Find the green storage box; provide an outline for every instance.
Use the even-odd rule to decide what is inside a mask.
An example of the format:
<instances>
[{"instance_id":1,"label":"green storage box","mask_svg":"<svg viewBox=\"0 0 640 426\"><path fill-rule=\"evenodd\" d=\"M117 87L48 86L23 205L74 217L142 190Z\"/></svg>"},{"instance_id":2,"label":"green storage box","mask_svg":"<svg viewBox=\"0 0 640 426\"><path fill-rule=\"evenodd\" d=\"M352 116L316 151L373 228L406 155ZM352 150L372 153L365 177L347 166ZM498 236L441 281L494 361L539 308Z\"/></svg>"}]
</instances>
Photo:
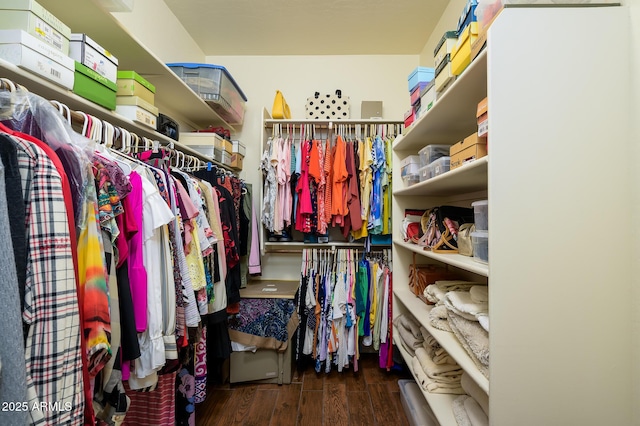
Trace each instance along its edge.
<instances>
[{"instance_id":1,"label":"green storage box","mask_svg":"<svg viewBox=\"0 0 640 426\"><path fill-rule=\"evenodd\" d=\"M110 110L115 110L116 106L116 92L117 88L116 84L89 68L75 60L75 71L73 92L80 96L106 108Z\"/></svg>"},{"instance_id":2,"label":"green storage box","mask_svg":"<svg viewBox=\"0 0 640 426\"><path fill-rule=\"evenodd\" d=\"M117 73L117 96L137 96L153 105L155 100L155 93L156 89L154 85L150 83L145 79L134 71L119 71Z\"/></svg>"}]
</instances>

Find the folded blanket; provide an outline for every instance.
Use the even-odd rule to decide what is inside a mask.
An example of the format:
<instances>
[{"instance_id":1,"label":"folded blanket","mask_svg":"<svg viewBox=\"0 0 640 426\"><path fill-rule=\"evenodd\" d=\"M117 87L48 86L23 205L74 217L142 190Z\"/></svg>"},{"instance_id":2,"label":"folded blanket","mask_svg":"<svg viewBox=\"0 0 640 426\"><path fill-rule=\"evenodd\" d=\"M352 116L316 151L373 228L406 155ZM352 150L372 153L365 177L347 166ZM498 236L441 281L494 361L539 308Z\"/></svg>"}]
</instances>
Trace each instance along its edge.
<instances>
[{"instance_id":1,"label":"folded blanket","mask_svg":"<svg viewBox=\"0 0 640 426\"><path fill-rule=\"evenodd\" d=\"M477 316L483 314L488 314L488 302L477 303L473 302L468 291L449 291L443 300L444 304L448 309L465 318L471 320L476 321L478 320Z\"/></svg>"},{"instance_id":2,"label":"folded blanket","mask_svg":"<svg viewBox=\"0 0 640 426\"><path fill-rule=\"evenodd\" d=\"M435 381L446 383L452 383L459 382L461 378L462 370L458 364L435 364L423 348L418 348L415 352L418 360L423 370L427 376Z\"/></svg>"},{"instance_id":3,"label":"folded blanket","mask_svg":"<svg viewBox=\"0 0 640 426\"><path fill-rule=\"evenodd\" d=\"M396 318L396 323L400 325L411 332L416 339L423 340L422 335L420 331L420 324L411 316L407 314L402 314Z\"/></svg>"},{"instance_id":4,"label":"folded blanket","mask_svg":"<svg viewBox=\"0 0 640 426\"><path fill-rule=\"evenodd\" d=\"M489 416L489 398L488 396L469 375L467 372L463 372L461 379L461 386L469 396L475 400L484 412L486 416Z\"/></svg>"},{"instance_id":5,"label":"folded blanket","mask_svg":"<svg viewBox=\"0 0 640 426\"><path fill-rule=\"evenodd\" d=\"M484 376L488 378L489 356L489 342L488 333L481 327L477 321L470 321L450 311L449 312L449 322L453 332L476 365Z\"/></svg>"},{"instance_id":6,"label":"folded blanket","mask_svg":"<svg viewBox=\"0 0 640 426\"><path fill-rule=\"evenodd\" d=\"M488 290L488 286L484 285L472 286L469 291L472 300L477 303L481 303L485 302L488 303L489 299Z\"/></svg>"},{"instance_id":7,"label":"folded blanket","mask_svg":"<svg viewBox=\"0 0 640 426\"><path fill-rule=\"evenodd\" d=\"M471 422L464 406L464 402L470 397L467 395L462 395L455 399L452 404L452 409L456 422L458 426L473 426Z\"/></svg>"},{"instance_id":8,"label":"folded blanket","mask_svg":"<svg viewBox=\"0 0 640 426\"><path fill-rule=\"evenodd\" d=\"M451 332L451 328L448 322L448 315L446 306L442 305L436 305L430 310L429 315L430 322L433 327L441 330Z\"/></svg>"},{"instance_id":9,"label":"folded blanket","mask_svg":"<svg viewBox=\"0 0 640 426\"><path fill-rule=\"evenodd\" d=\"M470 421L472 426L489 426L489 421L488 417L481 408L479 404L471 397L464 400L464 408Z\"/></svg>"}]
</instances>

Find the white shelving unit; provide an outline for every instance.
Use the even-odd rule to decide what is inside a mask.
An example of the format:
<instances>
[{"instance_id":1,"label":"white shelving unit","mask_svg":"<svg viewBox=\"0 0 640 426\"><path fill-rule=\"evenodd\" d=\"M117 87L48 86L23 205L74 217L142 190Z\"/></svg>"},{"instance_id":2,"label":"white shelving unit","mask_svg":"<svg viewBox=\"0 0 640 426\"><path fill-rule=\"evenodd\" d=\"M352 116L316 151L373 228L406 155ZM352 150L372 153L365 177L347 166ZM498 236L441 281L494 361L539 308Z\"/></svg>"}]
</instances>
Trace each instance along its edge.
<instances>
[{"instance_id":1,"label":"white shelving unit","mask_svg":"<svg viewBox=\"0 0 640 426\"><path fill-rule=\"evenodd\" d=\"M405 209L422 209L445 204L467 206L479 199L489 199L489 266L462 256L435 254L394 237L394 312L411 312L423 326L428 322L428 307L410 292L405 282L415 252L426 261L445 264L472 278L483 279L489 282L490 343L491 363L489 380L482 376L452 335L435 331L434 336L490 396L490 423L496 425L634 424L631 379L631 308L626 304L609 311L600 290L630 298L632 236L617 234L615 249L599 246L594 240L594 224L610 222L612 211L625 223L632 223L631 168L630 150L629 43L628 9L624 7L525 8L507 7L490 27L486 48L437 102L394 144L394 175L399 176L399 161L429 144L453 144L477 130L475 112L478 101L488 96L490 124L488 157L409 188L394 178L394 231L399 231ZM606 78L611 68L602 57L616 57L616 78ZM444 420L441 425L456 425L455 421ZM440 405L432 405L434 411L446 410ZM605 322L601 315L604 308L607 312Z\"/></svg>"}]
</instances>

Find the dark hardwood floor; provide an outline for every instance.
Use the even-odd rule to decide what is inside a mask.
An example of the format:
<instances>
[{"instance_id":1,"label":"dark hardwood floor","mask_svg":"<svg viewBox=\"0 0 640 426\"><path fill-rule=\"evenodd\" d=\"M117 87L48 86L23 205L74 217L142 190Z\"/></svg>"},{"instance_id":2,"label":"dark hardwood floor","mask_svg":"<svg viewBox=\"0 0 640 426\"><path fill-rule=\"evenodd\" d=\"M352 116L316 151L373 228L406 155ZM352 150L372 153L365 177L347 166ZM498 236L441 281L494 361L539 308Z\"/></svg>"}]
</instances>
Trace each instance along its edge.
<instances>
[{"instance_id":1,"label":"dark hardwood floor","mask_svg":"<svg viewBox=\"0 0 640 426\"><path fill-rule=\"evenodd\" d=\"M238 425L277 426L351 426L362 425L370 426L409 425L401 403L398 383L399 379L412 378L409 373L386 372L378 367L377 355L368 353L361 354L360 369L356 374L350 370L340 373L333 371L329 374L322 373L318 374L311 368L301 373L294 372L292 383L288 385L246 383L230 385L219 385L208 389L206 402L196 406L196 426Z\"/></svg>"}]
</instances>

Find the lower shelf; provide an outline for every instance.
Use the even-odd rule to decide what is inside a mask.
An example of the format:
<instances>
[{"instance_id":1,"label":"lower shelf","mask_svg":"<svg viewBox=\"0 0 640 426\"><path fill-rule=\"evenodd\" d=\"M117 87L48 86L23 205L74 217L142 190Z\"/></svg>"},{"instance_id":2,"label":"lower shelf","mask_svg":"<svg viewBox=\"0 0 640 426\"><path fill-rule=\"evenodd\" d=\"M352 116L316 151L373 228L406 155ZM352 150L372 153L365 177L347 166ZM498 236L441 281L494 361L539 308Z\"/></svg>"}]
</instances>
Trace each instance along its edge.
<instances>
[{"instance_id":1,"label":"lower shelf","mask_svg":"<svg viewBox=\"0 0 640 426\"><path fill-rule=\"evenodd\" d=\"M421 255L444 263L482 276L489 277L489 268L487 264L480 263L476 261L471 257L455 254L450 254L436 253L426 250L422 247L412 243L402 241L401 239L395 238L392 243L397 247L402 247Z\"/></svg>"},{"instance_id":2,"label":"lower shelf","mask_svg":"<svg viewBox=\"0 0 640 426\"><path fill-rule=\"evenodd\" d=\"M440 344L461 367L478 385L484 391L489 395L489 380L482 374L453 333L437 329L432 326L429 320L429 313L431 306L424 303L413 294L406 285L394 285L393 292L396 298L416 319ZM393 312L399 312L395 307Z\"/></svg>"},{"instance_id":3,"label":"lower shelf","mask_svg":"<svg viewBox=\"0 0 640 426\"><path fill-rule=\"evenodd\" d=\"M452 402L460 395L442 394L435 394L426 391L420 387L421 391L436 417L441 426L456 426L457 424L452 409ZM399 350L414 378L417 382L418 380L413 370L411 361L412 357L404 348L400 342L395 342L395 336L394 338L394 342ZM398 334L394 324L394 336Z\"/></svg>"}]
</instances>

